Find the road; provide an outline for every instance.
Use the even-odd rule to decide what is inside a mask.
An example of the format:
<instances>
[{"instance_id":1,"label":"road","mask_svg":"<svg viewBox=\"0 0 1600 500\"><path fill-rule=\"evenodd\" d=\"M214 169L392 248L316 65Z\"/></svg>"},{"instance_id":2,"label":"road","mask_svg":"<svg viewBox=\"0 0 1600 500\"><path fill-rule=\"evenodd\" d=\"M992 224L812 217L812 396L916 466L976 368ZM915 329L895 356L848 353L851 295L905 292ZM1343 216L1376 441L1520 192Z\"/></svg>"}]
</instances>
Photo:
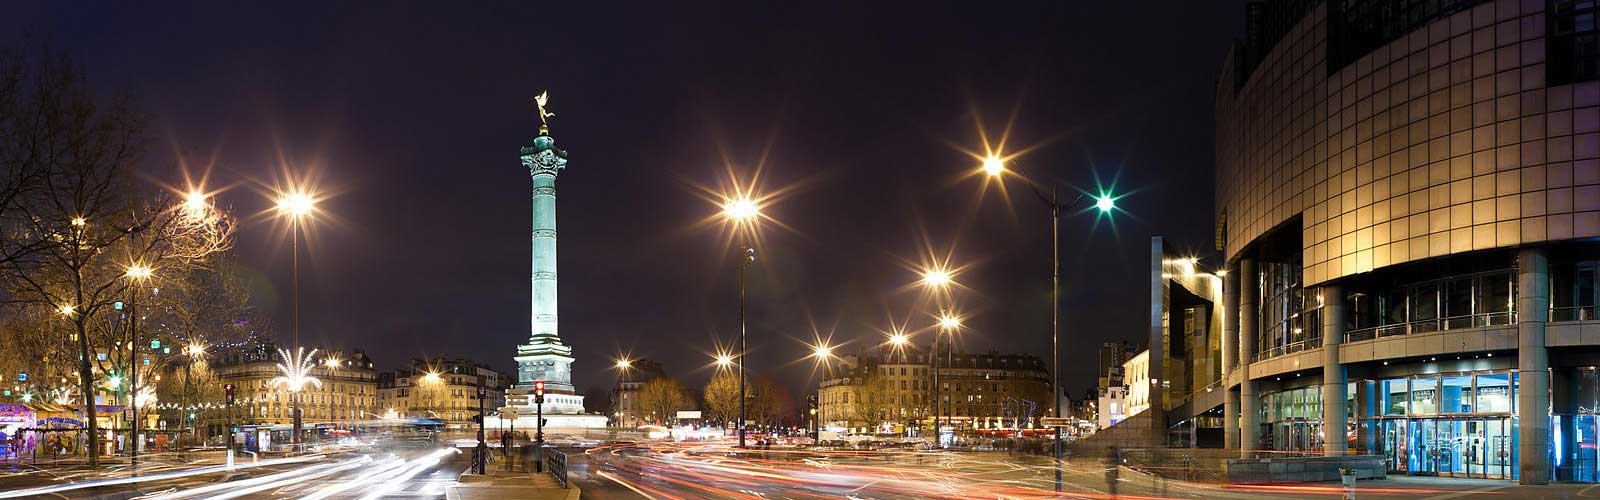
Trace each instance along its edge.
<instances>
[{"instance_id":1,"label":"road","mask_svg":"<svg viewBox=\"0 0 1600 500\"><path fill-rule=\"evenodd\" d=\"M1170 480L1120 467L1113 473L1096 461L1066 463L1062 492L1055 493L1053 462L1044 457L990 453L927 451L892 451L882 452L740 451L725 443L676 444L650 443L599 447L569 458L569 474L586 499L807 499L830 498L873 499L961 499L984 498L1023 499L1063 498L1222 499L1344 498L1346 491L1336 483L1321 483L1251 486L1198 483ZM1387 480L1361 481L1356 490L1357 498L1431 500L1470 498L1516 499L1521 498L1600 498L1600 489L1589 483L1526 487L1507 481L1401 477Z\"/></svg>"},{"instance_id":2,"label":"road","mask_svg":"<svg viewBox=\"0 0 1600 500\"><path fill-rule=\"evenodd\" d=\"M281 459L264 459L259 462L241 461L234 472L210 460L160 464L141 464L138 476L132 475L126 467L113 467L94 472L80 468L16 470L0 476L0 498L118 499L139 498L172 500L191 499L262 499L295 498L312 500L398 498L443 499L445 486L453 483L468 464L452 449L396 450L362 447Z\"/></svg>"}]
</instances>

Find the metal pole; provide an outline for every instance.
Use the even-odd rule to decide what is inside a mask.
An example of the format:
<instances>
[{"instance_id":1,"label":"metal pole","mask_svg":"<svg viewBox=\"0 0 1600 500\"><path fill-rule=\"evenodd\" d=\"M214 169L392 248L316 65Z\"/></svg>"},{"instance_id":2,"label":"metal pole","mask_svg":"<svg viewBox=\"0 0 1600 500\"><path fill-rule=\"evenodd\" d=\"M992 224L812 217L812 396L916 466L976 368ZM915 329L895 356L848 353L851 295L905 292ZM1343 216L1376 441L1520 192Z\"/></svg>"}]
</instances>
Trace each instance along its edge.
<instances>
[{"instance_id":1,"label":"metal pole","mask_svg":"<svg viewBox=\"0 0 1600 500\"><path fill-rule=\"evenodd\" d=\"M292 243L291 249L292 255L292 329L294 347L299 348L298 336L299 328L298 287L298 218L291 221ZM298 445L301 441L301 426L302 422L297 391L292 391L291 395L293 432L290 444Z\"/></svg>"},{"instance_id":2,"label":"metal pole","mask_svg":"<svg viewBox=\"0 0 1600 500\"><path fill-rule=\"evenodd\" d=\"M1053 417L1061 418L1060 397L1059 332L1059 305L1060 297L1059 274L1059 207L1056 187L1052 183L1051 204L1052 274L1052 375L1051 392ZM1063 484L1061 428L1056 426L1053 433L1054 440L1053 447L1055 462L1055 492L1061 492Z\"/></svg>"},{"instance_id":3,"label":"metal pole","mask_svg":"<svg viewBox=\"0 0 1600 500\"><path fill-rule=\"evenodd\" d=\"M535 446L536 444L535 469L536 472L543 472L543 465L542 463L544 439L542 429L544 422L542 416L543 395L536 395L536 427Z\"/></svg>"},{"instance_id":4,"label":"metal pole","mask_svg":"<svg viewBox=\"0 0 1600 500\"><path fill-rule=\"evenodd\" d=\"M136 283L130 305L129 339L131 356L130 363L130 382L128 386L129 397L127 401L132 421L130 429L130 467L132 475L137 475L137 457L139 445L139 427L137 406L139 357L140 348L137 344L138 299L140 294L137 278L134 278Z\"/></svg>"},{"instance_id":5,"label":"metal pole","mask_svg":"<svg viewBox=\"0 0 1600 500\"><path fill-rule=\"evenodd\" d=\"M746 448L746 381L744 365L746 353L746 338L745 305L746 297L745 276L749 263L754 259L754 249L747 246L745 253L741 260L739 271L739 312L740 334L740 353L738 362L739 380L739 422L737 423L739 448Z\"/></svg>"},{"instance_id":6,"label":"metal pole","mask_svg":"<svg viewBox=\"0 0 1600 500\"><path fill-rule=\"evenodd\" d=\"M933 402L931 415L932 433L936 445L940 444L941 434L940 430L941 400L942 396L941 389L939 385L939 376L937 360L937 348L943 327L941 327L941 332L937 332L933 341L929 352L929 356L933 378Z\"/></svg>"},{"instance_id":7,"label":"metal pole","mask_svg":"<svg viewBox=\"0 0 1600 500\"><path fill-rule=\"evenodd\" d=\"M485 433L484 422L486 418L486 412L484 406L485 390L482 383L482 375L480 374L478 380L477 389L477 393L479 405L478 410L478 430L477 434L478 440L477 458L476 469L477 474L482 475L486 473L487 448L485 440Z\"/></svg>"}]
</instances>

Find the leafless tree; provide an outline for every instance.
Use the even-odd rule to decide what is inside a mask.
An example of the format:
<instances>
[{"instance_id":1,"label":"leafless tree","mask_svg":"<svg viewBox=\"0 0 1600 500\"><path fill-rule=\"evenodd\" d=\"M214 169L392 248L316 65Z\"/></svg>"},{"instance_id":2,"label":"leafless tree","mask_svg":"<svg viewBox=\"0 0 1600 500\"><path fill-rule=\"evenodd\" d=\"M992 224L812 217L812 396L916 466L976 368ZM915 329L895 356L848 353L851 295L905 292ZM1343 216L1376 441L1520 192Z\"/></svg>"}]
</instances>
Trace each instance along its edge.
<instances>
[{"instance_id":1,"label":"leafless tree","mask_svg":"<svg viewBox=\"0 0 1600 500\"><path fill-rule=\"evenodd\" d=\"M650 420L659 423L669 422L674 419L677 411L683 409L688 401L684 394L684 387L674 379L663 377L658 377L644 384L640 389L639 400L640 411Z\"/></svg>"},{"instance_id":2,"label":"leafless tree","mask_svg":"<svg viewBox=\"0 0 1600 500\"><path fill-rule=\"evenodd\" d=\"M131 270L147 267L162 276L206 265L212 256L231 247L234 218L211 208L184 207L177 195L138 179L143 122L124 99L101 100L90 91L79 70L65 58L46 55L40 62L22 61L21 120L27 132L0 138L0 149L29 151L25 162L37 171L38 188L25 191L7 207L9 249L30 249L24 253L10 252L0 271L14 303L58 313L78 351L78 385L85 408L90 465L98 464L99 440L95 402L96 373L125 375L131 383L125 393L134 396L149 385L139 375L160 367L144 364L148 354L141 349L154 334L134 327L142 312L117 309L116 304L160 303L160 284ZM137 425L133 426L132 442L137 443Z\"/></svg>"}]
</instances>

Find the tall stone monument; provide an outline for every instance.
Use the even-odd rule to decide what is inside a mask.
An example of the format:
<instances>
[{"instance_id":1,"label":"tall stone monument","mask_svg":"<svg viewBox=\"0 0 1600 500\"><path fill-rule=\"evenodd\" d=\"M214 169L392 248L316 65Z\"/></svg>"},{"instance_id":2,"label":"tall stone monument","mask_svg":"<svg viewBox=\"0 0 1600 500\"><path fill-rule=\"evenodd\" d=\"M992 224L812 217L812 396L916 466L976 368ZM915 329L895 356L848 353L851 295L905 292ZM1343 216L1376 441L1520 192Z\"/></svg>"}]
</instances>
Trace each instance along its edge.
<instances>
[{"instance_id":1,"label":"tall stone monument","mask_svg":"<svg viewBox=\"0 0 1600 500\"><path fill-rule=\"evenodd\" d=\"M502 420L516 419L515 426L529 431L533 430L535 409L532 395L535 382L544 381L546 391L542 412L549 421L546 427L604 427L607 419L601 415L583 415L583 396L577 395L571 378L572 348L562 342L558 330L558 301L556 191L555 180L567 163L567 152L556 147L554 138L550 136L548 119L554 116L547 108L548 92L537 96L541 124L532 146L521 148L521 161L532 177L532 222L531 335L528 341L517 347L518 380L502 412Z\"/></svg>"}]
</instances>

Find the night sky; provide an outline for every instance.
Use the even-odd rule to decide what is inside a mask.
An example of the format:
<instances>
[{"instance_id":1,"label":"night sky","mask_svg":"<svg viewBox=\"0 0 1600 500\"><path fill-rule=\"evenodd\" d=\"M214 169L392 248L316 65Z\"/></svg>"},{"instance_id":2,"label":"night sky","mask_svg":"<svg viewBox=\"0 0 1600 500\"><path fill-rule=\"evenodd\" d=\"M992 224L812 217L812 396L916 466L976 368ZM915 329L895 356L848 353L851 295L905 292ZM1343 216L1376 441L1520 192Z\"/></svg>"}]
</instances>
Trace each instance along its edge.
<instances>
[{"instance_id":1,"label":"night sky","mask_svg":"<svg viewBox=\"0 0 1600 500\"><path fill-rule=\"evenodd\" d=\"M166 178L180 160L223 191L217 202L247 216L238 240L240 258L260 279L257 303L287 340L290 254L260 188L285 170L317 173L329 198L302 251L302 336L310 343L368 350L382 368L397 368L410 357L467 356L512 372L514 346L528 337L530 180L517 155L538 130L533 95L550 89L553 135L571 160L559 179L561 335L575 350L579 391L612 385L611 360L620 353L656 359L691 386L703 385L715 342L731 345L737 334L736 253L698 187L725 184L729 169L745 180L761 165L763 188L786 193L764 210L780 224L767 224L749 281L751 368L775 371L797 390L812 372L803 347L818 330L848 351L881 343L890 318L926 330L938 311L910 287L926 243L964 267L955 301L967 317L964 347L1049 355L1049 219L1044 207L1016 178L1006 181L1010 202L973 174L979 163L962 150L983 150L978 122L995 142L1010 122L1006 154L1037 146L1015 162L1026 176L1088 191L1114 187L1122 211L1109 221L1088 213L1064 214L1061 227L1064 380L1075 395L1092 385L1099 342L1147 336L1149 238L1157 235L1212 259L1213 84L1226 50L1243 29L1243 2L907 2L730 2L721 5L654 2L444 2L197 3L190 5L51 1L7 3L0 18L0 44L11 48L46 45L73 55L98 91L131 93L149 117L148 169Z\"/></svg>"}]
</instances>

